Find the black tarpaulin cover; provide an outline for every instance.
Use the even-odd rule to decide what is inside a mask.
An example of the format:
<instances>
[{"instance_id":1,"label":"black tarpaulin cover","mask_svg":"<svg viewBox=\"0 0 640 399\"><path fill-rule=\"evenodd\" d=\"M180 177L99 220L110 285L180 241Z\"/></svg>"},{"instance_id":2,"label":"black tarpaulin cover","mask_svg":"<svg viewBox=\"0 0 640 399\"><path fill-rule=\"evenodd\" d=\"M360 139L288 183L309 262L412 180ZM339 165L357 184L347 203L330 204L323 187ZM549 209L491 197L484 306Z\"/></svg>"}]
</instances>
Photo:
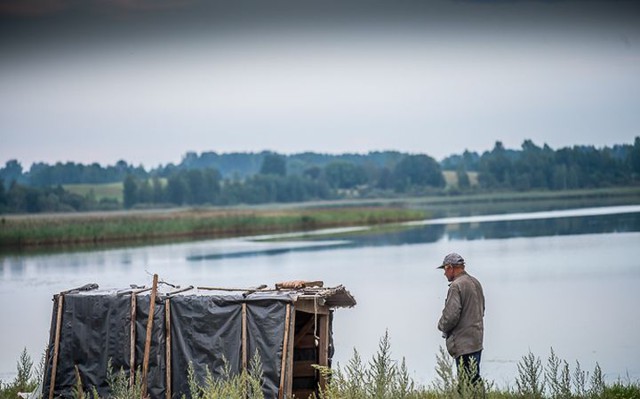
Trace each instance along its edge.
<instances>
[{"instance_id":1,"label":"black tarpaulin cover","mask_svg":"<svg viewBox=\"0 0 640 399\"><path fill-rule=\"evenodd\" d=\"M157 297L154 312L148 374L148 392L152 398L164 398L167 392L166 361L166 298L170 307L171 360L171 396L178 399L184 394L189 396L187 375L189 364L193 366L197 380L203 381L207 368L214 377L221 377L225 360L232 371L240 371L242 366L242 303L246 304L247 353L250 358L257 350L263 366L263 390L266 398L277 397L280 383L282 354L287 309L292 312L293 295L286 292L257 292L245 297L242 293L203 292L195 290L168 297L160 292ZM71 397L76 384L76 366L85 391L95 387L101 397L108 396L107 367L109 361L114 372L122 369L128 377L131 369L130 353L131 331L131 294L119 295L117 291L95 291L64 294L54 396ZM135 344L135 369L142 370L150 296L147 292L136 295ZM57 295L55 295L52 316L52 326L47 358L43 393L47 398L51 386L57 312Z\"/></svg>"}]
</instances>

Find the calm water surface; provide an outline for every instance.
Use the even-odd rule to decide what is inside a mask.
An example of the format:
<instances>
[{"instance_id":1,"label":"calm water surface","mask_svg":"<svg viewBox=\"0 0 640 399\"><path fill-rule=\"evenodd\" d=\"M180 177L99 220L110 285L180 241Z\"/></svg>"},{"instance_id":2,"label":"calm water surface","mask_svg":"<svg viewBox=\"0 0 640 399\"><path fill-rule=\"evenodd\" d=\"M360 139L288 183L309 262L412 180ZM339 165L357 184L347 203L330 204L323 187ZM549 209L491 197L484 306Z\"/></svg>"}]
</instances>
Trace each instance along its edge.
<instances>
[{"instance_id":1,"label":"calm water surface","mask_svg":"<svg viewBox=\"0 0 640 399\"><path fill-rule=\"evenodd\" d=\"M351 356L355 347L365 359L377 350L378 341L388 329L395 359L406 358L407 365L416 380L427 385L434 380L436 355L443 342L436 327L448 286L438 266L446 252L457 251L467 259L467 271L483 282L487 304L483 375L501 385L514 384L518 361L530 351L546 361L551 349L573 366L579 361L583 369L592 371L597 361L610 381L620 377L640 380L640 346L637 342L640 327L640 206L630 206L448 219L409 224L390 229L344 229L325 234L217 240L122 249L42 255L2 256L0 265L0 380L13 379L18 356L25 346L37 363L48 338L53 293L95 281L103 288L150 284L153 272L171 284L246 287L294 279L323 280L326 285L344 284L359 301L355 308L337 310L334 323L335 359L343 365Z\"/></svg>"}]
</instances>

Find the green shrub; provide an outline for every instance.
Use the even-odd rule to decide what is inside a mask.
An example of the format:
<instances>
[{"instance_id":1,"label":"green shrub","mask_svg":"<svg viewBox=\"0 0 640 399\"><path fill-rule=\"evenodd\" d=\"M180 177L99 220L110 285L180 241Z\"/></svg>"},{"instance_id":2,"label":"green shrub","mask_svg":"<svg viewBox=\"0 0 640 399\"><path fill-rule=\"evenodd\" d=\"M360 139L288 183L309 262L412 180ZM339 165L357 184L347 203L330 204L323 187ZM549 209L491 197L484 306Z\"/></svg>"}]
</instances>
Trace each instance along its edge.
<instances>
[{"instance_id":1,"label":"green shrub","mask_svg":"<svg viewBox=\"0 0 640 399\"><path fill-rule=\"evenodd\" d=\"M387 331L379 343L378 350L367 364L363 363L359 354L355 348L353 356L346 365L344 371L338 367L331 369L324 367L318 367L322 375L329 381L326 388L319 390L319 399L363 399L367 398L386 399L436 398L433 394L429 394L422 388L417 386L409 375L404 358L399 363L391 358L391 349L389 336Z\"/></svg>"},{"instance_id":2,"label":"green shrub","mask_svg":"<svg viewBox=\"0 0 640 399\"><path fill-rule=\"evenodd\" d=\"M624 383L618 381L612 385L608 386L603 389L602 398L611 399L636 399L640 398L640 384L636 383L635 384L630 382Z\"/></svg>"},{"instance_id":3,"label":"green shrub","mask_svg":"<svg viewBox=\"0 0 640 399\"><path fill-rule=\"evenodd\" d=\"M228 362L224 359L224 366L222 378L218 379L214 378L208 368L203 382L197 381L192 363L188 367L188 379L191 399L264 399L262 388L263 377L261 360L257 350L250 362L248 369L240 371L242 372L235 374L231 371Z\"/></svg>"},{"instance_id":4,"label":"green shrub","mask_svg":"<svg viewBox=\"0 0 640 399\"><path fill-rule=\"evenodd\" d=\"M19 392L31 392L35 390L39 381L38 377L41 377L42 373L42 363L34 373L33 366L33 362L31 358L28 354L26 348L24 348L17 363L17 374L14 380L10 383L5 384L0 380L0 399L10 398L13 399L17 398Z\"/></svg>"}]
</instances>

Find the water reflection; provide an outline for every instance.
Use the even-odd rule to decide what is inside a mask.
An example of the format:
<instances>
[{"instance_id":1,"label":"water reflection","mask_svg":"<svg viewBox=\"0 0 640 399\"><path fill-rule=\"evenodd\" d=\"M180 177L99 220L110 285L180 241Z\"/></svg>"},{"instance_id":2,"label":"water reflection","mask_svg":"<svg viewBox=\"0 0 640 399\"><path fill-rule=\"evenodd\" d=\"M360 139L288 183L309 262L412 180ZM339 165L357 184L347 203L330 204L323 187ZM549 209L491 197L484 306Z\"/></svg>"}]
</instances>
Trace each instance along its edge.
<instances>
[{"instance_id":1,"label":"water reflection","mask_svg":"<svg viewBox=\"0 0 640 399\"><path fill-rule=\"evenodd\" d=\"M325 250L333 250L340 247L352 246L352 243L348 241L330 241L326 242L310 242L304 243L290 242L274 248L271 243L256 243L253 249L237 250L228 251L223 249L219 252L204 254L191 255L187 256L187 261L206 261L222 259L241 258L259 256L272 256L281 255L293 252L301 252Z\"/></svg>"},{"instance_id":2,"label":"water reflection","mask_svg":"<svg viewBox=\"0 0 640 399\"><path fill-rule=\"evenodd\" d=\"M601 215L596 216L525 220L517 220L448 224L438 224L418 226L408 226L403 229L394 231L385 230L379 231L374 229L349 237L353 246L378 246L416 244L437 242L444 239L455 240L500 239L520 237L535 237L564 235L595 234L619 232L635 232L640 231L640 213L633 213L629 214Z\"/></svg>"},{"instance_id":3,"label":"water reflection","mask_svg":"<svg viewBox=\"0 0 640 399\"><path fill-rule=\"evenodd\" d=\"M194 261L259 256L281 255L285 253L330 250L341 248L392 246L433 243L443 240L464 240L501 239L523 237L535 237L626 232L640 232L640 213L622 213L620 214L592 215L577 217L560 217L537 219L530 219L526 216L521 220L505 220L449 224L430 224L416 225L412 223L390 227L345 232L335 235L309 235L297 237L296 241L279 241L276 235L267 240L255 240L255 246L230 252L219 252L188 257L188 261ZM291 234L283 238L287 240L292 239ZM307 240L307 245L299 240Z\"/></svg>"},{"instance_id":4,"label":"water reflection","mask_svg":"<svg viewBox=\"0 0 640 399\"><path fill-rule=\"evenodd\" d=\"M477 223L465 223L447 226L446 233L449 239L458 240L497 239L520 237L536 237L560 235L595 234L622 232L635 232L640 231L640 213L631 214L609 215L569 218L504 221Z\"/></svg>"}]
</instances>

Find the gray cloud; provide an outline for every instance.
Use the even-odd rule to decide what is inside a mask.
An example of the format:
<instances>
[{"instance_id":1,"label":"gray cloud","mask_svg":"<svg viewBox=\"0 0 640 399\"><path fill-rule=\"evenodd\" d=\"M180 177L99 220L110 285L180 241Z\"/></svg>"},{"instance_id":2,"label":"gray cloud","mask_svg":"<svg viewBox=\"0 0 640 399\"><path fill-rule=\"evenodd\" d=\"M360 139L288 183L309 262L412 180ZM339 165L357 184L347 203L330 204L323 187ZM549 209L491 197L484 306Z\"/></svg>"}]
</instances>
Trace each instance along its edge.
<instances>
[{"instance_id":1,"label":"gray cloud","mask_svg":"<svg viewBox=\"0 0 640 399\"><path fill-rule=\"evenodd\" d=\"M122 158L149 166L176 160L187 151L283 151L361 152L390 149L428 153L439 158L466 149L481 151L492 147L495 139L517 148L525 138L555 146L631 142L640 131L640 118L636 111L640 101L639 52L640 23L634 2L522 2L324 1L320 2L280 1L208 1L114 2L108 1L64 2L65 8L17 16L0 9L0 46L4 55L0 64L0 163L15 157L26 162L63 160L113 162Z\"/></svg>"}]
</instances>

